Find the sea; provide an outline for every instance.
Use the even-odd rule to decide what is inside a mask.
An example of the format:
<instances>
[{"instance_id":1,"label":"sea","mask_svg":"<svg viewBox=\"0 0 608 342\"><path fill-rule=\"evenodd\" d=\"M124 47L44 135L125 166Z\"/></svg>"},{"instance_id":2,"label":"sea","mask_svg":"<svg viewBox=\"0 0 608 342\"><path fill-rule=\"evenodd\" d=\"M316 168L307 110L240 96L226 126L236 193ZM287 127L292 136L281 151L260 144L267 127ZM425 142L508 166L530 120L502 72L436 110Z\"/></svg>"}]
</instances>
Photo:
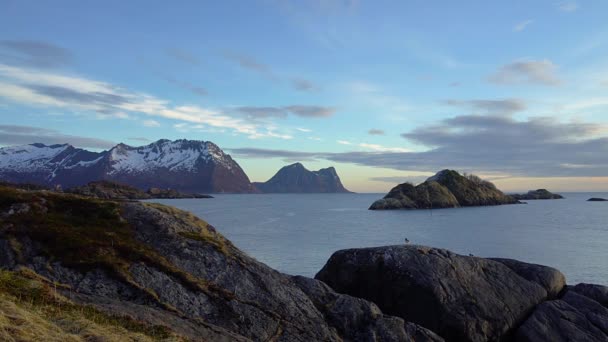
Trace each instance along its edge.
<instances>
[{"instance_id":1,"label":"sea","mask_svg":"<svg viewBox=\"0 0 608 342\"><path fill-rule=\"evenodd\" d=\"M502 257L555 267L565 273L569 285L583 282L608 285L608 202L586 202L591 197L608 197L608 193L564 193L565 199L527 201L527 204L447 209L370 211L368 207L375 200L381 198L384 194L220 194L211 199L176 199L155 201L192 212L212 225L239 248L258 260L284 273L312 277L321 269L333 252L343 249L405 244L408 238L409 243L448 249L460 254L484 257Z\"/></svg>"}]
</instances>

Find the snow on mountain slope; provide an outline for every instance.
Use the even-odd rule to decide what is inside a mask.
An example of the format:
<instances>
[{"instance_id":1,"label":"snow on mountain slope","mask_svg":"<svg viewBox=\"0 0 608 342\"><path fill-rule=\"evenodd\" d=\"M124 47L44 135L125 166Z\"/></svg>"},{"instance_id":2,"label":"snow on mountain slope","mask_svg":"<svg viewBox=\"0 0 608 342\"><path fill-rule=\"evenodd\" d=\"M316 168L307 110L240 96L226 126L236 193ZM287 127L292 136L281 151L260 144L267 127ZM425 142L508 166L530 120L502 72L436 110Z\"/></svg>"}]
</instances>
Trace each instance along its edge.
<instances>
[{"instance_id":1,"label":"snow on mountain slope","mask_svg":"<svg viewBox=\"0 0 608 342\"><path fill-rule=\"evenodd\" d=\"M56 162L52 162L55 158L67 149L70 145L54 145L48 146L40 144L33 144L29 145L25 145L0 148L0 170L6 170L30 173L39 171L52 169Z\"/></svg>"},{"instance_id":2,"label":"snow on mountain slope","mask_svg":"<svg viewBox=\"0 0 608 342\"><path fill-rule=\"evenodd\" d=\"M90 181L104 179L117 181L141 188L154 187L168 187L177 189L210 192L250 192L255 191L246 175L237 163L212 142L188 140L160 140L145 146L136 147L120 144L107 151L97 153L75 148L70 145L53 145L35 144L0 148L0 179L13 182L27 182L51 186L57 185L68 186L83 185Z\"/></svg>"}]
</instances>

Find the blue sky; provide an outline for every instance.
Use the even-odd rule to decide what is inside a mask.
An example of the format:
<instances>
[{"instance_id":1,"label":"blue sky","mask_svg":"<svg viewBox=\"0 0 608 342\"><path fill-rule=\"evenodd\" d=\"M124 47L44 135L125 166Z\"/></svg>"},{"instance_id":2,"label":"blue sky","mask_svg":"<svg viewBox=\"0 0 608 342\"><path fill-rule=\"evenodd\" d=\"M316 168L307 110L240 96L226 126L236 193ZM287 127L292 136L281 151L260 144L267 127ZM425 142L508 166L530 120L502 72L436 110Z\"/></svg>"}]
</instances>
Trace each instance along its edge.
<instances>
[{"instance_id":1,"label":"blue sky","mask_svg":"<svg viewBox=\"0 0 608 342\"><path fill-rule=\"evenodd\" d=\"M139 146L161 138L211 140L232 154L254 181L264 181L286 162L301 161L311 169L335 165L347 187L357 191L385 191L401 180L418 181L444 167L481 174L508 191L544 186L561 190L608 190L608 21L608 1L460 1L274 1L181 1L171 4L159 1L0 1L0 145L65 141L85 148L104 149L118 142Z\"/></svg>"}]
</instances>

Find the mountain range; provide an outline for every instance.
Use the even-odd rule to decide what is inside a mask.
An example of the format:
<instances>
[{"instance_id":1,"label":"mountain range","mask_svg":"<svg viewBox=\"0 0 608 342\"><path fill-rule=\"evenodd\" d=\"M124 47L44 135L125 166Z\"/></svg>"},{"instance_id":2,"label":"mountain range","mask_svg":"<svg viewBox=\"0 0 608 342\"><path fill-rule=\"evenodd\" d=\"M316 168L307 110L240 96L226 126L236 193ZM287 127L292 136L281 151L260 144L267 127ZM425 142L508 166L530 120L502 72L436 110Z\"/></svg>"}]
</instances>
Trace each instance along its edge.
<instances>
[{"instance_id":1,"label":"mountain range","mask_svg":"<svg viewBox=\"0 0 608 342\"><path fill-rule=\"evenodd\" d=\"M93 152L74 147L68 144L54 145L34 144L0 148L0 179L16 183L31 183L52 186L60 185L65 188L83 185L91 181L109 180L145 189L156 187L203 193L211 192L216 193L228 192L241 193L256 192L245 172L232 158L212 142L187 140L160 140L145 146L135 147L119 144L107 151Z\"/></svg>"},{"instance_id":2,"label":"mountain range","mask_svg":"<svg viewBox=\"0 0 608 342\"><path fill-rule=\"evenodd\" d=\"M333 167L310 172L299 163L284 167L266 183L252 183L239 164L215 144L209 141L185 140L172 141L162 139L144 146L134 147L121 143L106 151L94 152L78 148L68 144L45 145L38 143L0 148L0 180L15 183L27 183L53 187L71 188L84 185L93 181L107 180L135 187L144 190L151 188L161 188L193 193L220 193L303 192L307 193L322 192L347 192Z\"/></svg>"}]
</instances>

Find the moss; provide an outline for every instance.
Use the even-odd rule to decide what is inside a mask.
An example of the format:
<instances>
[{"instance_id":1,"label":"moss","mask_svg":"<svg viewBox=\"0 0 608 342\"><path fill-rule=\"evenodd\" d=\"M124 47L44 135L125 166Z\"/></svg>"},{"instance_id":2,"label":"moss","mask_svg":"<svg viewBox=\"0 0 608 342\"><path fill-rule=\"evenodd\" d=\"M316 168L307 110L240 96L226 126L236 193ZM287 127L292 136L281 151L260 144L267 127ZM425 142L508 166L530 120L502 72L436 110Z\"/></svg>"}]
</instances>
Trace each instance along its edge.
<instances>
[{"instance_id":1,"label":"moss","mask_svg":"<svg viewBox=\"0 0 608 342\"><path fill-rule=\"evenodd\" d=\"M153 326L136 321L130 318L110 315L89 306L75 304L58 294L55 287L44 282L41 277L36 275L31 270L26 272L22 271L15 272L0 270L0 298L4 299L3 309L10 303L17 305L21 310L22 317L34 314L43 318L43 323L61 322L64 328L68 322L74 324L76 320L85 320L89 323L121 329L129 333L141 334L149 337L154 340L179 339L168 328L161 326Z\"/></svg>"},{"instance_id":2,"label":"moss","mask_svg":"<svg viewBox=\"0 0 608 342\"><path fill-rule=\"evenodd\" d=\"M189 212L175 208L156 203L145 203L145 205L170 215L179 220L185 225L198 228L198 232L190 231L179 232L178 234L183 237L188 239L200 241L212 245L217 250L228 257L234 258L234 255L231 255L230 248L233 247L231 242L219 234L213 226Z\"/></svg>"}]
</instances>

